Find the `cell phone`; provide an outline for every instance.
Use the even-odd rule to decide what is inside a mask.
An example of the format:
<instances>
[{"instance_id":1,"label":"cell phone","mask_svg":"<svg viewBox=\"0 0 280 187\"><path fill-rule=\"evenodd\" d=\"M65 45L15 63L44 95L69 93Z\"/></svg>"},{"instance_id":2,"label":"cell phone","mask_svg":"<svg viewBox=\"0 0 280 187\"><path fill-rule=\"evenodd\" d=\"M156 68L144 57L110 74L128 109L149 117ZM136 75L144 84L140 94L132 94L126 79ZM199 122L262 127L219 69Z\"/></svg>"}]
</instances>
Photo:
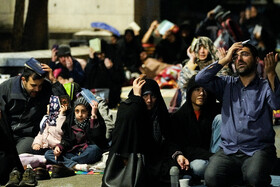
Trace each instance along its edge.
<instances>
[{"instance_id":1,"label":"cell phone","mask_svg":"<svg viewBox=\"0 0 280 187\"><path fill-rule=\"evenodd\" d=\"M54 49L58 50L58 47L60 47L56 44L55 43L52 47L52 49Z\"/></svg>"}]
</instances>

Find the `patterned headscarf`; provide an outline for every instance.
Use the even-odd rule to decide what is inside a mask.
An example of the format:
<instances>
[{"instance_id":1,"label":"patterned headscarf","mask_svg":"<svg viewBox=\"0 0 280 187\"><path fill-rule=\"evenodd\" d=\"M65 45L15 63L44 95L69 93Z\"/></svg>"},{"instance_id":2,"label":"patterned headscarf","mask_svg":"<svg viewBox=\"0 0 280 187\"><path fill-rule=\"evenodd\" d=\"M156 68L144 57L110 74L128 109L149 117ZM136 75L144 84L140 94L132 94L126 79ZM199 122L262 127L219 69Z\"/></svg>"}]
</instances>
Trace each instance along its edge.
<instances>
[{"instance_id":1,"label":"patterned headscarf","mask_svg":"<svg viewBox=\"0 0 280 187\"><path fill-rule=\"evenodd\" d=\"M199 50L199 49L202 44L209 52L211 56L211 59L215 61L218 60L218 56L216 55L217 51L217 50L212 41L210 38L204 36L202 37L197 38L196 43L195 43L193 48L192 49L197 55Z\"/></svg>"},{"instance_id":2,"label":"patterned headscarf","mask_svg":"<svg viewBox=\"0 0 280 187\"><path fill-rule=\"evenodd\" d=\"M49 115L45 115L42 120L40 124L40 130L41 134L42 134L46 126L47 121L50 126L56 126L56 119L58 118L60 106L59 103L59 97L57 96L52 96L50 97L49 106Z\"/></svg>"}]
</instances>

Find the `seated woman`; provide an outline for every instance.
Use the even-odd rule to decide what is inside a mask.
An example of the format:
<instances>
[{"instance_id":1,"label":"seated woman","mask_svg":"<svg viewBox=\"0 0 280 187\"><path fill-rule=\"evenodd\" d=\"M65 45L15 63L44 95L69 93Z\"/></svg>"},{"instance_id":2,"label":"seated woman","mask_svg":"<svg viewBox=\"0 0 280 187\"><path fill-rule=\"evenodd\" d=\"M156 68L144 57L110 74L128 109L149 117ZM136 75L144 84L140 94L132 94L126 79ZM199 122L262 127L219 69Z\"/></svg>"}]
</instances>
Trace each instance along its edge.
<instances>
[{"instance_id":1,"label":"seated woman","mask_svg":"<svg viewBox=\"0 0 280 187\"><path fill-rule=\"evenodd\" d=\"M218 53L218 52L211 39L207 37L198 37L192 44L188 49L187 52L189 59L184 61L183 64L185 64L180 73L180 75L178 79L178 86L181 90L182 96L182 100L181 105L185 102L186 98L186 89L188 82L192 76L196 74L202 69L208 65L216 61L220 56L225 54ZM218 73L223 74L229 74L230 72L229 68L225 67Z\"/></svg>"},{"instance_id":2,"label":"seated woman","mask_svg":"<svg viewBox=\"0 0 280 187\"><path fill-rule=\"evenodd\" d=\"M168 159L168 155L165 151L166 137L165 137L167 125L170 125L169 115L158 85L155 80L136 78L133 83L133 88L129 94L128 99L121 103L118 110L115 126L112 137L112 145L106 165L102 181L103 182L102 186L161 186L161 176L165 175L168 180L170 167L163 167L163 161Z\"/></svg>"},{"instance_id":3,"label":"seated woman","mask_svg":"<svg viewBox=\"0 0 280 187\"><path fill-rule=\"evenodd\" d=\"M171 116L172 128L172 141L175 145L172 146L173 152L172 158L175 160L181 169L181 175L191 175L193 179L202 179L210 156L219 149L220 135L220 125L221 121L220 112L220 107L213 96L202 87L195 83L194 75L189 81L187 89L187 97L186 101L180 109Z\"/></svg>"},{"instance_id":4,"label":"seated woman","mask_svg":"<svg viewBox=\"0 0 280 187\"><path fill-rule=\"evenodd\" d=\"M84 97L79 97L74 103L73 111L66 119L62 127L63 133L62 139L60 144L56 145L56 147L52 150L47 151L45 154L47 161L53 164L61 164L58 166L54 166L52 174L52 178L60 177L64 177L64 174L74 175L69 171L72 169L86 171L90 168L88 164L93 164L101 159L103 149L107 148L108 144L105 136L106 130L105 124L103 119L99 113L97 107L97 102L95 105L91 105L86 101ZM70 169L67 170L63 165ZM68 171L66 172L61 172L61 170Z\"/></svg>"}]
</instances>

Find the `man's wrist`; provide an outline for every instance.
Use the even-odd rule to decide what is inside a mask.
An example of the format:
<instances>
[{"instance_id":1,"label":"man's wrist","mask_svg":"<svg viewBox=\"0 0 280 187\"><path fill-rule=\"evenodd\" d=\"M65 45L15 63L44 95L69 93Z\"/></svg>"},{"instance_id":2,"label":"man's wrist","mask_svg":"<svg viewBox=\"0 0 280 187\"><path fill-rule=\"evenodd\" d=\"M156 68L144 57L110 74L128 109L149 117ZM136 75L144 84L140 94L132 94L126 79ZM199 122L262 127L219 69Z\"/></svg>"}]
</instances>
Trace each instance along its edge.
<instances>
[{"instance_id":1,"label":"man's wrist","mask_svg":"<svg viewBox=\"0 0 280 187\"><path fill-rule=\"evenodd\" d=\"M222 64L220 65L224 66L230 62L232 60L228 60L227 58L223 58L217 62L219 63L217 64Z\"/></svg>"}]
</instances>

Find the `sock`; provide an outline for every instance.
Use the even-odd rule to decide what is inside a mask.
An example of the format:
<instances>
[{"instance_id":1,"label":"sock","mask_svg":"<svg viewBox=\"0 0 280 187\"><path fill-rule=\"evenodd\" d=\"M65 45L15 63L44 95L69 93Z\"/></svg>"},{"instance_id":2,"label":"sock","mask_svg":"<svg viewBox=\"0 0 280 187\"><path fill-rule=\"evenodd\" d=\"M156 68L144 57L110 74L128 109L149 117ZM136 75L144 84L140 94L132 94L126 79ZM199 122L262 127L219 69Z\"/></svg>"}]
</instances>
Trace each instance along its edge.
<instances>
[{"instance_id":1,"label":"sock","mask_svg":"<svg viewBox=\"0 0 280 187\"><path fill-rule=\"evenodd\" d=\"M86 164L76 164L74 167L75 170L86 171L88 171L89 170L89 166Z\"/></svg>"}]
</instances>

